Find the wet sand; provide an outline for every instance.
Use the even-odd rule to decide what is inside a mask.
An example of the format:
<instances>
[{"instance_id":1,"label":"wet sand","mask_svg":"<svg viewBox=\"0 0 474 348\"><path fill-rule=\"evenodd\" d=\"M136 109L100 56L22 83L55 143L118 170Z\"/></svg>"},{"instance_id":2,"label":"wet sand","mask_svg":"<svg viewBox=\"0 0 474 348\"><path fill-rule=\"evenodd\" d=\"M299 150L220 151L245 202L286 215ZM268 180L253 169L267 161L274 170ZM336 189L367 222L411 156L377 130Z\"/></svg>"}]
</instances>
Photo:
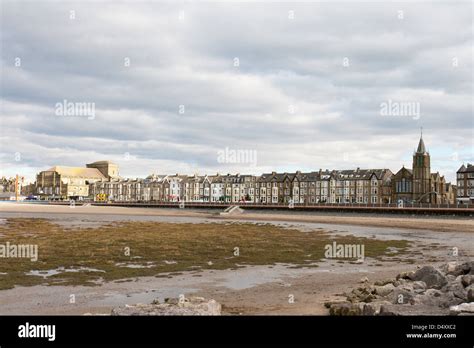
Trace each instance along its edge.
<instances>
[{"instance_id":1,"label":"wet sand","mask_svg":"<svg viewBox=\"0 0 474 348\"><path fill-rule=\"evenodd\" d=\"M463 217L438 217L379 215L380 214L368 215L348 214L344 213L332 214L315 212L311 213L267 211L254 212L246 211L242 214L225 216L219 215L219 211L211 210L163 208L139 208L117 207L87 206L65 206L28 203L2 203L0 205L0 214L5 213L15 214L22 217L28 217L33 215L38 217L59 214L111 215L140 216L196 217L218 220L242 220L267 221L308 222L326 224L336 224L416 229L433 231L474 232L474 219Z\"/></svg>"}]
</instances>

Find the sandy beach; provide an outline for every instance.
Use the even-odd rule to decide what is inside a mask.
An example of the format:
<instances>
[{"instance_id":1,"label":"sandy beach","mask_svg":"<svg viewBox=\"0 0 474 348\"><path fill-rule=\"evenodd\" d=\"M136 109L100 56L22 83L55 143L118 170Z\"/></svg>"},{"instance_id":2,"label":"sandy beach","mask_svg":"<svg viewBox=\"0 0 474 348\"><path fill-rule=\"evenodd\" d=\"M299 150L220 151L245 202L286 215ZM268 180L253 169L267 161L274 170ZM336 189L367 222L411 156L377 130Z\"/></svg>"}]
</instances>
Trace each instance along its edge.
<instances>
[{"instance_id":1,"label":"sandy beach","mask_svg":"<svg viewBox=\"0 0 474 348\"><path fill-rule=\"evenodd\" d=\"M272 315L299 314L326 315L328 312L323 303L342 299L342 294L357 286L364 276L373 281L394 277L397 273L430 264L439 264L455 260L468 260L474 258L474 247L472 240L474 221L466 218L335 215L286 213L274 212L254 212L231 216L219 216L217 211L177 209L159 209L81 206L74 207L31 204L19 204L1 203L0 208L0 222L13 218L42 218L59 225L92 228L112 222L129 221L146 221L186 223L225 223L230 221L265 222L306 232L322 230L334 236L353 236L383 240L405 240L410 242L410 248L395 260L385 259L367 259L363 264L341 263L334 261L321 262L317 268L295 268L288 264L258 265L235 269L192 271L173 273L165 277L134 277L130 279L105 282L98 286L48 286L42 285L22 286L0 291L0 313L5 314L109 314L113 307L137 303L148 303L157 298L176 297L181 294L215 299L223 305L223 313L231 315L245 314L252 315L268 314ZM459 248L459 254L455 259L449 252L454 247ZM72 293L75 297L74 305L69 302ZM293 303L288 301L290 296L294 298Z\"/></svg>"},{"instance_id":2,"label":"sandy beach","mask_svg":"<svg viewBox=\"0 0 474 348\"><path fill-rule=\"evenodd\" d=\"M286 213L288 212L266 211L258 213L246 211L242 214L225 216L219 215L219 211L161 208L137 208L90 206L68 206L20 203L0 203L0 213L14 213L20 216L27 216L22 214L72 214L105 215L152 216L187 217L196 217L212 219L246 220L263 221L308 222L312 223L354 225L365 226L397 228L416 229L433 231L474 232L474 219L463 217L435 217L379 215L336 214L312 213L303 214L298 212Z\"/></svg>"}]
</instances>

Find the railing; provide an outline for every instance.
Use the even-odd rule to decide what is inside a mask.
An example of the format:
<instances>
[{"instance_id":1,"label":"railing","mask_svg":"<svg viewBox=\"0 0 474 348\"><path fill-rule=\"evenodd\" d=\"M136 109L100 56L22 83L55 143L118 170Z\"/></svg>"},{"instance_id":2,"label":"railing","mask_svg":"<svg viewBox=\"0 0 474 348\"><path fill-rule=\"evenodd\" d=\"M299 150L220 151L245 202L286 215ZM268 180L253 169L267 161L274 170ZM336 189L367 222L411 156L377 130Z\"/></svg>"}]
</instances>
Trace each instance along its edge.
<instances>
[{"instance_id":1,"label":"railing","mask_svg":"<svg viewBox=\"0 0 474 348\"><path fill-rule=\"evenodd\" d=\"M184 206L209 207L224 207L233 205L237 205L245 207L261 207L293 209L298 208L350 208L393 209L474 209L474 204L443 204L421 203L408 203L401 206L396 203L294 203L290 205L289 203L264 203L242 202L195 202L191 201L171 202L149 201L115 201L111 202L89 202L98 205L125 205L123 204L142 206L163 206L178 207L184 203Z\"/></svg>"},{"instance_id":2,"label":"railing","mask_svg":"<svg viewBox=\"0 0 474 348\"><path fill-rule=\"evenodd\" d=\"M269 203L239 202L225 202L221 201L217 202L185 201L176 202L166 201L148 201L144 200L124 201L117 200L106 202L87 200L77 200L74 205L81 205L85 203L90 203L96 205L114 205L159 206L163 206L178 207L184 203L184 206L207 207L224 207L232 205L237 205L252 208L252 207L259 208L297 209L304 208L352 208L356 209L360 208L387 209L474 209L474 203L456 203L452 204L446 203L421 203L415 202L399 204L397 203L363 203L349 202L331 203L327 202L321 203L277 203L267 202ZM61 204L65 205L70 204L70 200L47 200L35 201L53 204Z\"/></svg>"}]
</instances>

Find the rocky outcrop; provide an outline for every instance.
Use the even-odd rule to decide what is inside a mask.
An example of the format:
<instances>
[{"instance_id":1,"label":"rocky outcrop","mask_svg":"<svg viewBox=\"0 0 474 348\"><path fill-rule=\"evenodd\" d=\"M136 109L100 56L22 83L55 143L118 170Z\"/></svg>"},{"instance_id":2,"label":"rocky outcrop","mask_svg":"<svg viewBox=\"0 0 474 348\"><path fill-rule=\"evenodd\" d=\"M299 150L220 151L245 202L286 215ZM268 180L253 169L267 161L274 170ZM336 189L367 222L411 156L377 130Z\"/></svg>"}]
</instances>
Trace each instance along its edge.
<instances>
[{"instance_id":1,"label":"rocky outcrop","mask_svg":"<svg viewBox=\"0 0 474 348\"><path fill-rule=\"evenodd\" d=\"M214 300L207 300L201 297L183 298L178 299L174 298L170 299L165 299L165 303L161 303L157 300L155 300L150 304L146 304L126 305L122 307L117 307L112 310L111 315L116 316L174 316L203 315L208 316L221 315L221 305Z\"/></svg>"},{"instance_id":2,"label":"rocky outcrop","mask_svg":"<svg viewBox=\"0 0 474 348\"><path fill-rule=\"evenodd\" d=\"M389 279L372 284L365 278L360 286L346 294L346 301L337 303L326 303L329 308L330 315L474 315L474 262L470 261L465 263L451 262L438 267L426 266L413 271L400 273L395 279Z\"/></svg>"}]
</instances>

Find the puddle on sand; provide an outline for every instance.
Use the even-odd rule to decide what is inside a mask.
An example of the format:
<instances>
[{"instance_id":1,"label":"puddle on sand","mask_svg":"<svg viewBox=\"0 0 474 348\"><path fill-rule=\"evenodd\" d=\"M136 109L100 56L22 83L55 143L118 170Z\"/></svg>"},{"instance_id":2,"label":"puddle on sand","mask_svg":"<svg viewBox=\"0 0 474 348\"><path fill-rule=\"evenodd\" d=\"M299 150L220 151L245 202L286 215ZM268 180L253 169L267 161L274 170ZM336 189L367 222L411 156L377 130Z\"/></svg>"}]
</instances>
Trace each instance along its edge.
<instances>
[{"instance_id":1,"label":"puddle on sand","mask_svg":"<svg viewBox=\"0 0 474 348\"><path fill-rule=\"evenodd\" d=\"M100 298L88 300L87 304L92 307L96 307L107 306L114 307L141 303L148 304L157 298L162 304L165 298L178 298L181 294L186 295L198 292L209 284L217 288L223 287L233 290L241 290L268 283L276 283L282 286L291 287L291 284L282 280L286 278L296 278L304 274L325 273L335 272L340 273L374 273L365 267L361 268L356 265L351 265L344 270L332 268L329 263L322 262L323 266L316 269L288 269L289 264L279 264L271 266L250 266L236 270L207 270L201 273L202 277L195 278L191 272L169 278L154 278L146 277L141 280L124 283L127 290L121 289L106 292Z\"/></svg>"},{"instance_id":2,"label":"puddle on sand","mask_svg":"<svg viewBox=\"0 0 474 348\"><path fill-rule=\"evenodd\" d=\"M45 278L58 274L70 272L100 272L105 273L105 271L97 269L82 267L77 268L65 269L64 267L60 267L56 269L44 270L32 270L28 272L24 273L27 275L38 276Z\"/></svg>"},{"instance_id":3,"label":"puddle on sand","mask_svg":"<svg viewBox=\"0 0 474 348\"><path fill-rule=\"evenodd\" d=\"M172 260L168 261L170 260L164 260L163 262L168 265L175 264L177 264L177 261Z\"/></svg>"},{"instance_id":4,"label":"puddle on sand","mask_svg":"<svg viewBox=\"0 0 474 348\"><path fill-rule=\"evenodd\" d=\"M236 270L214 271L205 271L201 273L203 281L210 282L214 285L228 288L234 290L241 290L268 283L281 282L285 278L295 278L306 274L325 273L335 272L338 273L373 273L373 271L359 265L346 265L344 270L332 267L330 261L323 261L319 263L317 268L289 268L295 265L289 264L277 264L270 266L249 266Z\"/></svg>"},{"instance_id":5,"label":"puddle on sand","mask_svg":"<svg viewBox=\"0 0 474 348\"><path fill-rule=\"evenodd\" d=\"M123 263L115 263L115 266L125 268L132 268L136 269L145 268L152 268L157 266L153 263L155 262L147 262L145 265L141 264Z\"/></svg>"}]
</instances>

